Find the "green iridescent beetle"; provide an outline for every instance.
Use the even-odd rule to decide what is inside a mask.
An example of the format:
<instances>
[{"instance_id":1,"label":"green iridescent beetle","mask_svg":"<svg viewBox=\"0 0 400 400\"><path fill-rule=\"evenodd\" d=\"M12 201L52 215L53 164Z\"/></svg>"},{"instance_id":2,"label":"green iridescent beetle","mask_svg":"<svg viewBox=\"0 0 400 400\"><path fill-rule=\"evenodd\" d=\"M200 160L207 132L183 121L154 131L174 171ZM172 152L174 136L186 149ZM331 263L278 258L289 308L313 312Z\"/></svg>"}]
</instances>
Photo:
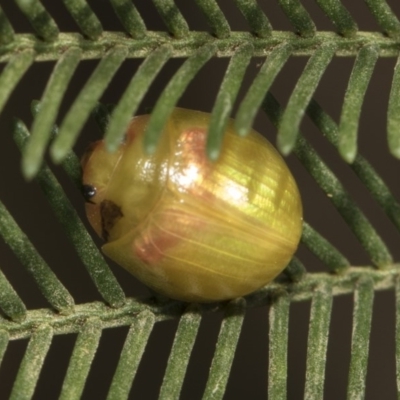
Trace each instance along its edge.
<instances>
[{"instance_id":1,"label":"green iridescent beetle","mask_svg":"<svg viewBox=\"0 0 400 400\"><path fill-rule=\"evenodd\" d=\"M228 124L220 156L217 161L211 161L206 157L205 146L210 114L201 112L175 108L168 120L156 152L151 155L144 153L142 140L150 115L138 116L132 119L125 139L116 152L108 153L102 140L90 146L82 160L84 192L88 219L95 230L106 242L102 248L105 254L130 272L153 290L175 299L191 302L208 302L236 298L252 292L270 282L286 267L299 243L302 226L302 206L299 191L292 175L279 153L267 140L253 129L244 139L235 133L232 119Z\"/></svg>"}]
</instances>

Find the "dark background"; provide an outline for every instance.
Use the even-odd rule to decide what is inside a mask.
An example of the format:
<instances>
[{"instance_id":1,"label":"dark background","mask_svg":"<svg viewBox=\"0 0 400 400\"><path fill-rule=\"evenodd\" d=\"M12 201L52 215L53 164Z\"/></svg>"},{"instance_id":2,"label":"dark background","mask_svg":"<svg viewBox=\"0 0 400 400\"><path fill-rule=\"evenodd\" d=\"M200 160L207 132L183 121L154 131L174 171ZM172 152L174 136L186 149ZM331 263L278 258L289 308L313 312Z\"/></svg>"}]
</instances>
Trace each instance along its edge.
<instances>
[{"instance_id":1,"label":"dark background","mask_svg":"<svg viewBox=\"0 0 400 400\"><path fill-rule=\"evenodd\" d=\"M20 155L12 139L11 124L13 117L20 117L27 125L31 126L30 102L40 98L55 62L35 63L22 79L0 117L0 197L41 254L75 298L77 304L101 299L72 246L65 236L36 183L26 183L20 174ZM360 125L359 149L382 176L396 197L400 198L398 179L399 162L389 154L386 142L386 112L395 58L378 60L365 100ZM267 397L268 311L267 307L249 310L246 316L225 399L263 399ZM396 399L395 372L395 308L393 292L376 293L366 391L366 399ZM292 154L287 160L302 193L306 220L336 246L355 265L371 265L367 255L325 195ZM386 242L396 260L400 260L399 234L351 170L306 117L302 124L302 130L355 199ZM352 320L352 296L341 296L334 299L330 338L328 348L325 393L325 399L345 399L350 355ZM151 336L131 392L131 398L156 399L176 327L177 320L157 324ZM304 390L305 360L310 302L292 303L290 318L288 393L290 399L302 398ZM182 399L201 399L222 315L213 314L204 316L182 393ZM105 398L128 328L119 328L104 331L82 398ZM182 107L210 112L229 59L213 59L201 70L178 103ZM76 335L55 336L35 394L36 399L58 397ZM335 57L324 76L314 97L335 120L339 120L342 101L354 59ZM0 266L29 309L48 307L32 279L25 271L8 247L0 241ZM10 343L0 370L0 399L7 399L27 344L26 339ZM308 58L291 58L272 87L272 92L285 105ZM105 103L116 103L142 60L126 60L101 99ZM76 71L63 102L58 120L59 123L99 61L83 61ZM167 63L150 89L140 108L141 113L152 107L161 91L184 60L174 59ZM347 0L345 4L359 25L360 30L379 31L379 27L362 0ZM106 30L118 31L122 29L107 0L89 1ZM130 275L110 261L113 271L128 296L138 297L147 295L147 290ZM205 20L192 1L181 0L176 2L193 30L208 30ZM149 30L166 30L150 0L134 0ZM63 31L76 31L77 27L60 2L43 1ZM11 0L1 0L1 6L18 32L31 32L30 25ZM292 30L291 26L275 1L265 1L264 10L276 30ZM59 167L51 166L86 224L81 196ZM233 4L227 0L218 2L229 20L232 30L248 30L246 22ZM81 155L87 145L102 135L92 118L86 125L76 147L77 154ZM321 31L335 29L312 0L304 0L304 4ZM309 271L326 271L325 267L301 245L297 254ZM254 127L274 143L276 131L265 115L260 112ZM253 59L247 71L238 100L242 99L260 66L263 59ZM400 2L387 1L400 17Z\"/></svg>"}]
</instances>

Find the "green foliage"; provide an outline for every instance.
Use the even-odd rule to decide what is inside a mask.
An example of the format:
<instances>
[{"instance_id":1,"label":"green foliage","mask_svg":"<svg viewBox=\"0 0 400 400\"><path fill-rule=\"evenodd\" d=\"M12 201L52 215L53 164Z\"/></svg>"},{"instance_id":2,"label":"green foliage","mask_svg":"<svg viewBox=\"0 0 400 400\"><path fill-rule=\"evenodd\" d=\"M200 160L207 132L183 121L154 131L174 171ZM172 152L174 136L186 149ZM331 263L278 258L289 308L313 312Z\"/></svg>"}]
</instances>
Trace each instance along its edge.
<instances>
[{"instance_id":1,"label":"green foliage","mask_svg":"<svg viewBox=\"0 0 400 400\"><path fill-rule=\"evenodd\" d=\"M306 114L326 139L336 148L396 227L400 231L400 205L376 170L358 151L357 140L361 109L376 62L383 57L399 57L400 22L385 0L365 0L367 6L382 32L361 32L343 0L315 0L337 32L318 32L312 17L300 0L276 0L293 28L293 33L273 30L274 21L255 0L234 0L235 5L248 24L248 32L231 31L229 19L215 0L197 0L192 3L208 23L210 32L193 32L174 0L152 0L166 28L165 32L149 31L133 0L108 0L123 28L121 32L105 32L102 23L86 0L62 0L81 32L61 33L56 20L39 0L14 0L32 27L32 33L18 33L0 6L0 62L6 64L0 73L0 114L16 87L32 64L47 60L57 61L40 100L33 103L33 122L30 131L20 119L14 121L13 135L22 153L22 172L26 179L36 179L102 298L102 302L74 305L74 299L0 200L0 235L33 278L49 305L48 309L30 310L4 274L0 271L0 363L10 341L23 338L30 339L13 386L11 399L27 399L32 397L54 335L78 334L61 390L61 399L73 399L81 396L104 329L122 326L130 327L108 394L108 399L127 398L154 325L166 319L180 319L160 390L160 399L173 399L179 397L201 320L206 313L222 311L224 315L203 397L207 399L220 399L224 396L246 309L269 305L269 369L267 378L269 399L282 399L287 397L289 310L292 302L311 300L304 397L310 400L323 398L329 329L334 297L346 293L354 295L353 331L347 396L351 399L364 397L374 292L378 290L396 289L397 315L400 309L399 266L394 261L386 243L319 153L299 131ZM202 67L213 57L229 57L230 61L213 106L206 151L211 159L218 158L226 124L233 111L247 67L252 57L263 57L265 61L238 106L235 123L239 135L244 136L252 126L258 111L263 110L277 128L277 146L284 155L293 152L330 200L369 256L370 266L351 267L351 261L310 225L304 222L302 242L326 267L325 273L309 273L298 259L294 258L286 270L286 276L244 299L238 299L227 304L187 305L171 301L157 302L127 298L64 191L44 160L48 146L51 161L62 165L70 179L79 187L80 169L73 148L93 109L101 121L108 149L114 150L152 83L168 60L177 57L186 59L166 85L154 107L145 138L145 147L150 153L156 149L161 131L173 108ZM338 125L312 97L332 59L343 56L355 58ZM309 57L284 110L270 92L270 88L290 57ZM400 159L400 64L398 60L394 73L387 114L387 141L391 154ZM113 109L96 106L122 63L131 57L144 60ZM88 59L100 60L58 127L55 123L65 94L79 64ZM397 338L397 376L400 372L400 342ZM397 337L400 327L397 317Z\"/></svg>"}]
</instances>

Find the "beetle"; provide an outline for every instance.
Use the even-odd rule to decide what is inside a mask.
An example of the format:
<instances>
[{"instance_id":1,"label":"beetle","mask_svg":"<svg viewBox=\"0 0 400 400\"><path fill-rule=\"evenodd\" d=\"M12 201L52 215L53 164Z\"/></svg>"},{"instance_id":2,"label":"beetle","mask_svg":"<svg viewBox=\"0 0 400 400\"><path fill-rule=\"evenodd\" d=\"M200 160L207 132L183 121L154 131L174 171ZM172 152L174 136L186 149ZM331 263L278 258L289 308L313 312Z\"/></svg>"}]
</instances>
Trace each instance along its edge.
<instances>
[{"instance_id":1,"label":"beetle","mask_svg":"<svg viewBox=\"0 0 400 400\"><path fill-rule=\"evenodd\" d=\"M174 299L191 302L208 302L226 300L246 295L262 287L276 277L287 266L299 243L302 227L302 203L297 185L285 162L275 148L261 135L253 130L245 137L240 137L235 133L233 120L228 121L218 161L212 161L207 158L205 150L210 114L198 111L175 108L167 121L155 154L146 154L143 147L143 139L150 115L137 116L132 119L124 140L113 154L108 152L103 141L93 143L82 158L83 178L83 193L86 200L86 213L92 227L106 242L102 248L103 252L153 290Z\"/></svg>"}]
</instances>

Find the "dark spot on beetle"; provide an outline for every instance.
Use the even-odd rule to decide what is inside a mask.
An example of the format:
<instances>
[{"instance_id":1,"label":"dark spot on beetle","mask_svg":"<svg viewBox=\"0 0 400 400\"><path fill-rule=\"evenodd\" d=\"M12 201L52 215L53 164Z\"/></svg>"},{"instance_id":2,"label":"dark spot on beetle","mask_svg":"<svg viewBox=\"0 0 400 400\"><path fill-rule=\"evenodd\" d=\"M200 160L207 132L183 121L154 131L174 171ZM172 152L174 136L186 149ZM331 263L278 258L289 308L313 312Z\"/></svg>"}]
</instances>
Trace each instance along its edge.
<instances>
[{"instance_id":1,"label":"dark spot on beetle","mask_svg":"<svg viewBox=\"0 0 400 400\"><path fill-rule=\"evenodd\" d=\"M94 204L91 200L95 195L96 193L96 189L94 186L88 185L83 185L82 188L82 192L83 196L87 202Z\"/></svg>"},{"instance_id":2,"label":"dark spot on beetle","mask_svg":"<svg viewBox=\"0 0 400 400\"><path fill-rule=\"evenodd\" d=\"M109 200L103 200L100 205L101 224L102 228L102 236L105 241L108 241L110 231L121 217L124 217L120 207L113 202Z\"/></svg>"}]
</instances>

